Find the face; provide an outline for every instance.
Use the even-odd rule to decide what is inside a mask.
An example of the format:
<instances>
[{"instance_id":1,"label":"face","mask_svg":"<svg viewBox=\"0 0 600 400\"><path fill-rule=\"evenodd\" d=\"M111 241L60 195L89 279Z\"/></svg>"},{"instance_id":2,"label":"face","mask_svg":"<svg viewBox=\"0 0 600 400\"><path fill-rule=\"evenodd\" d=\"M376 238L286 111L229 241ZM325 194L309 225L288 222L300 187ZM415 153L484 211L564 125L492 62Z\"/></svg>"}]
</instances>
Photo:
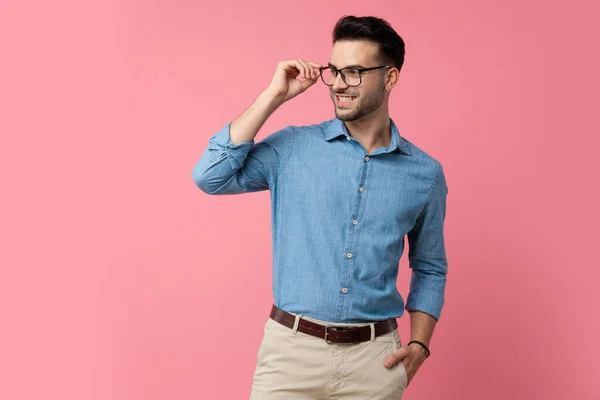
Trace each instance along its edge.
<instances>
[{"instance_id":1,"label":"face","mask_svg":"<svg viewBox=\"0 0 600 400\"><path fill-rule=\"evenodd\" d=\"M355 121L376 111L382 104L386 95L386 73L389 69L385 68L361 73L362 81L360 85L355 87L349 87L344 83L340 73L336 78L335 82L330 88L330 92L334 105L337 118L344 121ZM378 44L367 41L337 41L333 47L330 60L330 65L338 69L350 66L362 68L375 67L381 65L377 59Z\"/></svg>"}]
</instances>

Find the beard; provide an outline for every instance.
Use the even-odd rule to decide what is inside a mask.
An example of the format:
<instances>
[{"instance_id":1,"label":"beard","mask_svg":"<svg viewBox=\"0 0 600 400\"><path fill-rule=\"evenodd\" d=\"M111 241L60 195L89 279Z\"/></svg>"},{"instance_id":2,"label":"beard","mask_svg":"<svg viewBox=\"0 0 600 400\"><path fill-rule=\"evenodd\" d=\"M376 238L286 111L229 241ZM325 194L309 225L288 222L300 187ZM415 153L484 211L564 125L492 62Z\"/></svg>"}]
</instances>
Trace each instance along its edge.
<instances>
[{"instance_id":1,"label":"beard","mask_svg":"<svg viewBox=\"0 0 600 400\"><path fill-rule=\"evenodd\" d=\"M339 109L335 104L335 95L346 95L353 96L352 92L338 93L332 93L332 99L334 103L335 113L337 118L343 121L356 121L376 111L381 105L384 99L385 93L384 87L385 83L382 78L376 91L356 97L354 107L350 109Z\"/></svg>"}]
</instances>

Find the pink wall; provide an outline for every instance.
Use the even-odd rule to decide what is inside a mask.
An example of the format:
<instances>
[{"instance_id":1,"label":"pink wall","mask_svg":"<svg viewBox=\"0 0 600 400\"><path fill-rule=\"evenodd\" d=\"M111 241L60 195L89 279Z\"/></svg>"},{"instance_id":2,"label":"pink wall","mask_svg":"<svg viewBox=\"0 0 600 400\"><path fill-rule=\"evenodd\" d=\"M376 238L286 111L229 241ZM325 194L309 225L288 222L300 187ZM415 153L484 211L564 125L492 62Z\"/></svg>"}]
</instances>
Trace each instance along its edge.
<instances>
[{"instance_id":1,"label":"pink wall","mask_svg":"<svg viewBox=\"0 0 600 400\"><path fill-rule=\"evenodd\" d=\"M392 99L392 114L403 135L442 161L449 186L447 240L450 269L446 306L431 345L432 354L406 392L406 400L600 399L598 368L600 325L598 314L598 118L598 7L581 1L331 1L312 3L267 2L121 1L2 2L0 6L0 116L2 185L0 275L0 399L125 400L247 399L256 353L271 300L269 196L267 192L229 197L208 197L193 185L191 171L211 135L247 107L270 80L278 59L303 58L328 62L331 28L341 14L372 14L386 17L407 41L406 64ZM334 114L323 84L280 108L257 138L285 125L319 122ZM409 270L405 259L401 260L400 291L407 295ZM408 319L401 319L401 336L408 338Z\"/></svg>"}]
</instances>

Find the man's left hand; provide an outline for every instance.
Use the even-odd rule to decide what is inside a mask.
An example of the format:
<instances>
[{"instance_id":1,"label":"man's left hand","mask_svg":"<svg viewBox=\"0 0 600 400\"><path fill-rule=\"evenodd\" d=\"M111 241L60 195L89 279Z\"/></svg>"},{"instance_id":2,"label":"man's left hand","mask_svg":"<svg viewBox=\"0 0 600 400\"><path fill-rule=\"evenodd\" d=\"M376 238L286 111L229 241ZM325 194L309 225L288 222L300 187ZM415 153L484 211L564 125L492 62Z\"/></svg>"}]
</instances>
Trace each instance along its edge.
<instances>
[{"instance_id":1,"label":"man's left hand","mask_svg":"<svg viewBox=\"0 0 600 400\"><path fill-rule=\"evenodd\" d=\"M413 344L409 346L402 346L387 358L384 362L384 366L387 368L391 368L395 366L400 362L403 363L407 373L407 387L419 368L426 358L425 350L419 344Z\"/></svg>"}]
</instances>

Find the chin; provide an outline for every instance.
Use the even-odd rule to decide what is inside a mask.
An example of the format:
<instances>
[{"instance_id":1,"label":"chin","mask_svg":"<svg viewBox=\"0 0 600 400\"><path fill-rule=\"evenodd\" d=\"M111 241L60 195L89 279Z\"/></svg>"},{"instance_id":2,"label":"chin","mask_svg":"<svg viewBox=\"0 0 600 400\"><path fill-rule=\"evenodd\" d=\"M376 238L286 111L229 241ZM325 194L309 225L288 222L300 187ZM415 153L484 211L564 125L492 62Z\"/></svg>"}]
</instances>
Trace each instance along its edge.
<instances>
[{"instance_id":1,"label":"chin","mask_svg":"<svg viewBox=\"0 0 600 400\"><path fill-rule=\"evenodd\" d=\"M353 121L357 120L360 116L358 116L355 112L349 111L351 112L340 112L336 109L335 113L337 118L340 120L345 121Z\"/></svg>"}]
</instances>

